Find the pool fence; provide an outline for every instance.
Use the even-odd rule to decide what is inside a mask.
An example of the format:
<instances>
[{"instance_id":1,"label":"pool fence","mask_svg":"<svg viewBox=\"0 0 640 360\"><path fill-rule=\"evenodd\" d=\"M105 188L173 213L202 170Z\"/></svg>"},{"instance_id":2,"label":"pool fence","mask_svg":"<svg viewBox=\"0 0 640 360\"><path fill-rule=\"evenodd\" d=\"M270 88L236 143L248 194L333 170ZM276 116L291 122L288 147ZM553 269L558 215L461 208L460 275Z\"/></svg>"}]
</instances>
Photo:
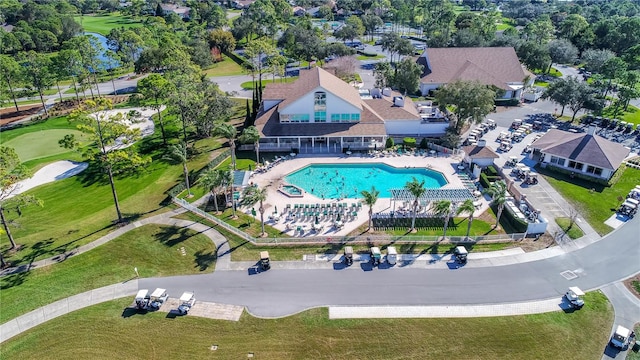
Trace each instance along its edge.
<instances>
[{"instance_id":1,"label":"pool fence","mask_svg":"<svg viewBox=\"0 0 640 360\"><path fill-rule=\"evenodd\" d=\"M513 242L522 240L526 237L526 233L521 233L490 235L468 237L464 236L449 236L445 239L438 235L364 235L346 236L336 235L314 236L286 237L273 237L255 238L233 226L195 206L182 199L173 197L173 202L177 205L205 219L210 221L245 240L250 242L255 245L298 245L339 244L385 244L389 243L402 244L420 243L459 244L496 243Z\"/></svg>"}]
</instances>

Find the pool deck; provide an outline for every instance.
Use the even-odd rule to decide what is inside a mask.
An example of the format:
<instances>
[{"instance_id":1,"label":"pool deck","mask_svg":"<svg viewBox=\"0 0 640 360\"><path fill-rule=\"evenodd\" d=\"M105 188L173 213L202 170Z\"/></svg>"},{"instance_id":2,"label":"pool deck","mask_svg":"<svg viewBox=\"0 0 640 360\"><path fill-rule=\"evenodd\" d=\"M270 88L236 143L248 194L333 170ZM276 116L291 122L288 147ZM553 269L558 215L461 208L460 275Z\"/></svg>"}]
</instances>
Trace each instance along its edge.
<instances>
[{"instance_id":1,"label":"pool deck","mask_svg":"<svg viewBox=\"0 0 640 360\"><path fill-rule=\"evenodd\" d=\"M339 200L329 199L323 200L319 197L304 191L302 197L288 197L277 190L280 186L286 184L284 180L285 176L306 166L312 164L332 163L337 164L362 163L382 163L399 168L426 168L441 172L446 178L448 182L442 189L464 188L462 181L457 175L457 166L461 159L453 156L420 156L408 155L380 157L359 156L355 154L348 156L333 154L328 155L314 154L301 154L294 158L280 162L264 173L255 173L250 180L261 188L267 188L268 197L264 204L265 212L265 223L284 232L287 225L294 229L301 225L305 231L303 237L319 235L324 236L340 236L347 235L368 221L368 206L363 204L356 218L344 222L344 226L340 230L336 229L330 221L319 221L325 227L321 232L317 233L310 231L313 220L303 221L286 221L285 209L287 204L316 204L345 203L349 205L361 201L361 199L349 198ZM373 209L373 213L388 212L393 209L393 204L390 198L379 198ZM473 215L477 216L488 209L489 205L486 197L480 197L481 205ZM276 207L281 216L281 220L277 223L268 218L273 214ZM251 215L251 208L243 208L242 212ZM286 233L293 236L293 230ZM259 219L260 213L255 216Z\"/></svg>"}]
</instances>

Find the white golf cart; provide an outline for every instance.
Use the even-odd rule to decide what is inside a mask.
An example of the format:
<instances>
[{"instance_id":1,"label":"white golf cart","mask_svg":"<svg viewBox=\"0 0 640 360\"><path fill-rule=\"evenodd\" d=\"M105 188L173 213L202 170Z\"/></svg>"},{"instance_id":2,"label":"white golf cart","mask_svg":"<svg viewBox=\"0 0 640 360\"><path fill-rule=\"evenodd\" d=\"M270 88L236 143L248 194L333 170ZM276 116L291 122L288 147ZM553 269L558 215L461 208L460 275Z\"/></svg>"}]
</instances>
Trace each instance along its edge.
<instances>
[{"instance_id":1,"label":"white golf cart","mask_svg":"<svg viewBox=\"0 0 640 360\"><path fill-rule=\"evenodd\" d=\"M628 329L622 326L618 325L610 341L610 345L621 350L625 350L631 343L631 342L635 340L635 335Z\"/></svg>"},{"instance_id":2,"label":"white golf cart","mask_svg":"<svg viewBox=\"0 0 640 360\"><path fill-rule=\"evenodd\" d=\"M137 293L135 297L135 301L136 307L139 310L146 310L149 305L150 298L148 294L148 290L146 289L142 289L137 292Z\"/></svg>"},{"instance_id":3,"label":"white golf cart","mask_svg":"<svg viewBox=\"0 0 640 360\"><path fill-rule=\"evenodd\" d=\"M566 293L565 292L565 296L570 306L574 309L581 309L584 305L584 301L582 297L586 294L579 288L577 287L570 287Z\"/></svg>"},{"instance_id":4,"label":"white golf cart","mask_svg":"<svg viewBox=\"0 0 640 360\"><path fill-rule=\"evenodd\" d=\"M180 300L179 298L180 304L178 308L178 312L183 315L186 315L195 304L196 301L195 296L193 292L184 292L180 298Z\"/></svg>"},{"instance_id":5,"label":"white golf cart","mask_svg":"<svg viewBox=\"0 0 640 360\"><path fill-rule=\"evenodd\" d=\"M503 141L501 141L500 145L499 150L503 152L508 152L512 147L511 141L505 140Z\"/></svg>"},{"instance_id":6,"label":"white golf cart","mask_svg":"<svg viewBox=\"0 0 640 360\"><path fill-rule=\"evenodd\" d=\"M463 246L457 246L454 251L454 256L457 263L464 264L467 262L468 252L468 250Z\"/></svg>"},{"instance_id":7,"label":"white golf cart","mask_svg":"<svg viewBox=\"0 0 640 360\"><path fill-rule=\"evenodd\" d=\"M155 309L159 309L164 302L168 299L168 294L166 293L166 289L161 288L157 288L151 293L150 298L150 307L154 308Z\"/></svg>"},{"instance_id":8,"label":"white golf cart","mask_svg":"<svg viewBox=\"0 0 640 360\"><path fill-rule=\"evenodd\" d=\"M391 246L390 246L388 247L387 248L387 252L386 259L387 263L391 265L395 265L397 261L397 252L395 247Z\"/></svg>"},{"instance_id":9,"label":"white golf cart","mask_svg":"<svg viewBox=\"0 0 640 360\"><path fill-rule=\"evenodd\" d=\"M518 157L516 156L510 156L509 160L505 163L505 166L515 167L518 162Z\"/></svg>"},{"instance_id":10,"label":"white golf cart","mask_svg":"<svg viewBox=\"0 0 640 360\"><path fill-rule=\"evenodd\" d=\"M380 264L381 260L381 252L379 248L380 247L371 247L370 250L370 255L372 266L376 266Z\"/></svg>"}]
</instances>

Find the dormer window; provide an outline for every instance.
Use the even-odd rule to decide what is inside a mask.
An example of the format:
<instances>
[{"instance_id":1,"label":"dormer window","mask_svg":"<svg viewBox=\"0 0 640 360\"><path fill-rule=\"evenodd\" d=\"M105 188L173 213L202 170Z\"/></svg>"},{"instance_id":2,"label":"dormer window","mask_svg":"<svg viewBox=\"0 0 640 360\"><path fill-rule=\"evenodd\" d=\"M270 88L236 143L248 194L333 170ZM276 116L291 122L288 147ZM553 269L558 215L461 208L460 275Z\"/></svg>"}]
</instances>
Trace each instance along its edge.
<instances>
[{"instance_id":1,"label":"dormer window","mask_svg":"<svg viewBox=\"0 0 640 360\"><path fill-rule=\"evenodd\" d=\"M326 92L314 92L314 122L326 122Z\"/></svg>"}]
</instances>

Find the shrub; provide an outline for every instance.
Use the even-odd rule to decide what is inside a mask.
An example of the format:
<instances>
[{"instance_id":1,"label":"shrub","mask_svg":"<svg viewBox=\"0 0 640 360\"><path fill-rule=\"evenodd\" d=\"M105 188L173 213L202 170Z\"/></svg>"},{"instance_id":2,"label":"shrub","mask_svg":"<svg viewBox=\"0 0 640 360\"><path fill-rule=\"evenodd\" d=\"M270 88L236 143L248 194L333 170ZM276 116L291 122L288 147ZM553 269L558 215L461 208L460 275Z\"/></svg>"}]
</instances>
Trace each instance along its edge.
<instances>
[{"instance_id":1,"label":"shrub","mask_svg":"<svg viewBox=\"0 0 640 360\"><path fill-rule=\"evenodd\" d=\"M395 144L393 138L389 137L390 138L387 138L385 146L387 149L390 148L392 148Z\"/></svg>"},{"instance_id":2,"label":"shrub","mask_svg":"<svg viewBox=\"0 0 640 360\"><path fill-rule=\"evenodd\" d=\"M491 165L485 168L485 170L486 174L491 177L495 177L498 176L498 172L493 165Z\"/></svg>"},{"instance_id":3,"label":"shrub","mask_svg":"<svg viewBox=\"0 0 640 360\"><path fill-rule=\"evenodd\" d=\"M495 101L495 105L498 106L518 106L520 103L519 99L496 99Z\"/></svg>"},{"instance_id":4,"label":"shrub","mask_svg":"<svg viewBox=\"0 0 640 360\"><path fill-rule=\"evenodd\" d=\"M422 139L419 146L420 149L427 149L428 147L428 140L426 138L422 138Z\"/></svg>"},{"instance_id":5,"label":"shrub","mask_svg":"<svg viewBox=\"0 0 640 360\"><path fill-rule=\"evenodd\" d=\"M519 219L513 214L505 207L502 213L501 222L506 221L513 230L520 233L527 231L528 226L527 222ZM497 215L497 208L495 205L491 205L495 212Z\"/></svg>"},{"instance_id":6,"label":"shrub","mask_svg":"<svg viewBox=\"0 0 640 360\"><path fill-rule=\"evenodd\" d=\"M416 146L416 139L414 138L407 137L403 139L403 145L410 148L415 148Z\"/></svg>"},{"instance_id":7,"label":"shrub","mask_svg":"<svg viewBox=\"0 0 640 360\"><path fill-rule=\"evenodd\" d=\"M570 176L573 173L574 178L580 179L606 186L609 186L617 181L623 172L624 165L621 165L620 167L612 177L611 180L601 179L596 178L576 172L563 168L558 167L547 163L546 168L547 168L553 171Z\"/></svg>"}]
</instances>

